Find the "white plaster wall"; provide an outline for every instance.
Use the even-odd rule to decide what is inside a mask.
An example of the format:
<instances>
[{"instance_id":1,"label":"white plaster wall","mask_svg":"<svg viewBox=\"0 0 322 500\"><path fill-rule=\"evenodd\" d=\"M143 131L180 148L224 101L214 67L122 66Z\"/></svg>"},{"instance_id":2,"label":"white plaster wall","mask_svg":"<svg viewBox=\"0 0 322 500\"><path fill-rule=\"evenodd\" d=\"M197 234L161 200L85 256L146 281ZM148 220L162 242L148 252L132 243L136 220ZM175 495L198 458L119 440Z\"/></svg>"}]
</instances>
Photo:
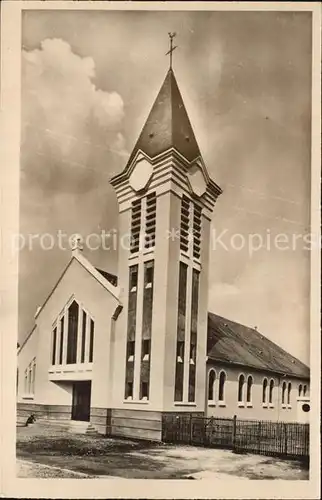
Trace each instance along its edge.
<instances>
[{"instance_id":1,"label":"white plaster wall","mask_svg":"<svg viewBox=\"0 0 322 500\"><path fill-rule=\"evenodd\" d=\"M296 406L297 404L297 421L300 423L309 423L310 421L310 411L308 412L303 411L303 410L302 406L305 404L310 406L308 407L311 407L310 402L310 398L308 397L299 397L298 396Z\"/></svg>"},{"instance_id":2,"label":"white plaster wall","mask_svg":"<svg viewBox=\"0 0 322 500\"><path fill-rule=\"evenodd\" d=\"M119 229L118 278L118 284L122 291L122 296L121 300L123 305L123 309L115 323L115 329L112 336L112 341L111 350L113 359L112 362L112 371L111 378L113 379L112 394L113 407L117 408L123 406L125 382L125 366L126 352L127 330L128 291L128 281L129 277L128 264L128 258L129 252L122 243L122 235L128 235L130 227L130 209L119 214L119 218L118 225Z\"/></svg>"},{"instance_id":3,"label":"white plaster wall","mask_svg":"<svg viewBox=\"0 0 322 500\"><path fill-rule=\"evenodd\" d=\"M27 368L34 357L37 357L38 333L38 328L36 327L33 331L31 335L28 339L25 344L23 344L18 354L18 389L17 400L20 402L27 402L30 401L23 398L26 396L24 388L24 373ZM36 369L35 392L34 397L37 393L37 366ZM37 364L37 358L36 361Z\"/></svg>"},{"instance_id":4,"label":"white plaster wall","mask_svg":"<svg viewBox=\"0 0 322 500\"><path fill-rule=\"evenodd\" d=\"M306 381L300 380L293 378L282 377L269 373L253 371L241 368L219 365L207 366L208 380L210 370L215 368L217 376L217 382L215 403L208 402L207 416L222 417L232 418L235 414L239 419L277 420L289 422L296 422L298 418L297 398L298 396L298 387L300 383L310 384ZM247 384L244 385L244 399L245 403L244 407L238 406L238 380L241 373L245 374L246 382L248 375L252 375L253 379L252 396L252 406L247 407L246 398L246 390ZM263 407L262 400L263 380L266 376L269 385L270 380L274 379L273 401L272 406ZM220 370L224 370L227 376L225 386L225 391L224 406L218 402L218 383ZM281 402L282 400L282 384L284 380L292 384L290 407L286 404L284 409ZM267 388L267 401L268 403L269 390ZM208 385L207 387L207 397L208 395Z\"/></svg>"},{"instance_id":5,"label":"white plaster wall","mask_svg":"<svg viewBox=\"0 0 322 500\"><path fill-rule=\"evenodd\" d=\"M206 375L206 358L208 327L208 309L209 281L209 262L210 240L210 220L204 216L202 216L201 239L201 263L202 265L200 274L199 295L198 323L197 344L197 355L196 378L196 409L199 411L204 411L205 407Z\"/></svg>"},{"instance_id":6,"label":"white plaster wall","mask_svg":"<svg viewBox=\"0 0 322 500\"><path fill-rule=\"evenodd\" d=\"M66 303L73 294L77 301L83 304L94 320L95 324L93 360L91 407L108 407L111 403L108 397L108 386L111 382L109 377L110 341L111 317L117 304L116 299L85 269L81 265L78 261L74 259L54 291L45 304L37 319L38 340L37 345L36 398L34 402L42 404L70 405L72 401L71 383L53 382L49 380L48 370L51 365L51 352L52 326L57 317L63 309ZM28 345L27 350L32 349Z\"/></svg>"},{"instance_id":7,"label":"white plaster wall","mask_svg":"<svg viewBox=\"0 0 322 500\"><path fill-rule=\"evenodd\" d=\"M162 370L158 378L158 370L154 369L155 386L159 385L158 392L162 392L161 409L166 410L174 406L174 398L176 355L177 327L178 301L180 238L168 239L161 236L173 228L180 228L181 198L172 193L168 193L160 199L159 212L158 212L161 231L159 246L156 252L158 268L156 275L156 290L163 290L161 301L157 301L154 318L154 335L156 340L155 345L154 358L152 358L153 368L155 368L156 357L160 356L158 363L162 365ZM163 358L158 354L163 353Z\"/></svg>"}]
</instances>

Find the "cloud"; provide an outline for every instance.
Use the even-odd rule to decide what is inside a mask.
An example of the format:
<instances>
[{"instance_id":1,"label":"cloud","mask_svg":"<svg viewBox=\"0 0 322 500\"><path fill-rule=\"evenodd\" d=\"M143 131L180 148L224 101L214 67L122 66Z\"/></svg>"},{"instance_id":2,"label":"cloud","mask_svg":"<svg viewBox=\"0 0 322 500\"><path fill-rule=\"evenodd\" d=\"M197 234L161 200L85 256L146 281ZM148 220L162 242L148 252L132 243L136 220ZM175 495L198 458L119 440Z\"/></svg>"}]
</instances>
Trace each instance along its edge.
<instances>
[{"instance_id":1,"label":"cloud","mask_svg":"<svg viewBox=\"0 0 322 500\"><path fill-rule=\"evenodd\" d=\"M81 57L73 52L70 45L62 39L46 39L41 42L40 48L29 51L24 50L22 56L22 162L23 180L28 179L29 183L42 189L59 190L70 192L88 191L97 181L97 175L93 175L93 171L106 176L106 165L116 166L123 156L127 154L122 129L124 114L124 105L122 97L115 91L107 92L95 86L95 64L92 57Z\"/></svg>"},{"instance_id":2,"label":"cloud","mask_svg":"<svg viewBox=\"0 0 322 500\"><path fill-rule=\"evenodd\" d=\"M42 41L39 48L22 52L22 120L21 153L20 218L20 232L24 235L55 235L58 229L69 235L79 231L84 235L96 232L102 227L108 230L116 225L117 206L113 190L108 181L112 173L124 167L127 151L123 132L124 114L124 105L122 97L115 89L107 91L97 87L95 63L93 57L81 57L72 51L71 45L62 39L46 39ZM70 256L70 252L60 250L56 247L50 251L41 250L37 239L32 249L21 250L19 262L20 281L19 288L20 328L25 329L37 306L41 304L61 272ZM108 259L110 271L114 261L113 252L104 255L99 250L93 258L102 268ZM26 292L34 288L33 294ZM104 88L109 84L107 77Z\"/></svg>"},{"instance_id":3,"label":"cloud","mask_svg":"<svg viewBox=\"0 0 322 500\"><path fill-rule=\"evenodd\" d=\"M309 276L307 272L308 255L299 262L298 257L294 251L288 251L286 260L282 251L272 253L266 250L261 250L253 258L235 278L231 283L217 280L211 284L209 295L209 310L223 316L251 327L256 325L261 332L285 349L307 363L309 355L309 344L307 340L307 333L309 329ZM238 252L228 254L229 261L238 260ZM296 265L298 273L293 273Z\"/></svg>"}]
</instances>

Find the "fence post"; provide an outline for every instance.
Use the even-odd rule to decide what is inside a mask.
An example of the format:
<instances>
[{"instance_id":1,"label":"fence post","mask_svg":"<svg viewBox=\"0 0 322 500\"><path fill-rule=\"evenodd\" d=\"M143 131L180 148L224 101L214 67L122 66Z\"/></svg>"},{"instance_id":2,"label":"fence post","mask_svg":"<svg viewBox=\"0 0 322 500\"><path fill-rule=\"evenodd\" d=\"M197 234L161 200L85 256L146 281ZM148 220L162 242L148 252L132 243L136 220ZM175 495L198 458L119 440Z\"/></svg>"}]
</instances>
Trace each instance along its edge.
<instances>
[{"instance_id":1,"label":"fence post","mask_svg":"<svg viewBox=\"0 0 322 500\"><path fill-rule=\"evenodd\" d=\"M287 433L287 424L285 423L283 424L284 432L284 452L286 456L287 454L287 436L288 438Z\"/></svg>"},{"instance_id":2,"label":"fence post","mask_svg":"<svg viewBox=\"0 0 322 500\"><path fill-rule=\"evenodd\" d=\"M193 433L192 418L192 413L190 413L190 437L189 442L191 446L193 439Z\"/></svg>"},{"instance_id":3,"label":"fence post","mask_svg":"<svg viewBox=\"0 0 322 500\"><path fill-rule=\"evenodd\" d=\"M236 425L237 417L238 416L234 415L233 420L232 438L232 449L235 450L236 440Z\"/></svg>"}]
</instances>

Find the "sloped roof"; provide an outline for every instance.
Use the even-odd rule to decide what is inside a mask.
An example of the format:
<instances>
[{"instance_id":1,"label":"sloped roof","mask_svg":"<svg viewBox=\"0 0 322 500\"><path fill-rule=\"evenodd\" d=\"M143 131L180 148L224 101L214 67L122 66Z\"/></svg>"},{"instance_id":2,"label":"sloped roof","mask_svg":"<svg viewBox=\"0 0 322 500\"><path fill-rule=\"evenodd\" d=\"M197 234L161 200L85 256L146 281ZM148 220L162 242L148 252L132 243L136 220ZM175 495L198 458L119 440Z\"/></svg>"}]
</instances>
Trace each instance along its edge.
<instances>
[{"instance_id":1,"label":"sloped roof","mask_svg":"<svg viewBox=\"0 0 322 500\"><path fill-rule=\"evenodd\" d=\"M170 68L167 74L136 144L129 159L128 166L139 149L145 152L148 156L152 157L172 147L176 149L190 161L200 156L200 151L186 110L183 101L177 82L172 69Z\"/></svg>"},{"instance_id":2,"label":"sloped roof","mask_svg":"<svg viewBox=\"0 0 322 500\"><path fill-rule=\"evenodd\" d=\"M288 375L303 378L309 378L310 374L310 368L264 336L258 331L212 313L208 313L208 334L207 351L208 359L231 364L236 364L251 367L255 369Z\"/></svg>"}]
</instances>

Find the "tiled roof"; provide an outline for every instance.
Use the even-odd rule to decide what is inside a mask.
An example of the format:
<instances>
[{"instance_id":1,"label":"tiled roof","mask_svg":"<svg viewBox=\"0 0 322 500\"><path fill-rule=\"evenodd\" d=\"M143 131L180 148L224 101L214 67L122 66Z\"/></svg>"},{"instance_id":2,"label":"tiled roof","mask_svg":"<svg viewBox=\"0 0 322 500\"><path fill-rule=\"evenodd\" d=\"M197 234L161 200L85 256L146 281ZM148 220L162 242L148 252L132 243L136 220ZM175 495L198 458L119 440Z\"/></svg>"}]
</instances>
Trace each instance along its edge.
<instances>
[{"instance_id":1,"label":"tiled roof","mask_svg":"<svg viewBox=\"0 0 322 500\"><path fill-rule=\"evenodd\" d=\"M190 161L200 156L200 151L186 110L172 69L169 69L165 79L136 144L129 159L128 164L130 164L136 153L140 149L152 158L156 155L172 147L176 149Z\"/></svg>"},{"instance_id":2,"label":"tiled roof","mask_svg":"<svg viewBox=\"0 0 322 500\"><path fill-rule=\"evenodd\" d=\"M117 276L113 274L106 271L102 270L98 268L95 269L106 279L114 286L117 286L118 280Z\"/></svg>"},{"instance_id":3,"label":"tiled roof","mask_svg":"<svg viewBox=\"0 0 322 500\"><path fill-rule=\"evenodd\" d=\"M236 364L254 368L254 369L273 372L301 378L309 378L310 374L310 368L264 336L258 331L227 319L212 313L208 313L208 334L207 351L208 359L231 364Z\"/></svg>"}]
</instances>

